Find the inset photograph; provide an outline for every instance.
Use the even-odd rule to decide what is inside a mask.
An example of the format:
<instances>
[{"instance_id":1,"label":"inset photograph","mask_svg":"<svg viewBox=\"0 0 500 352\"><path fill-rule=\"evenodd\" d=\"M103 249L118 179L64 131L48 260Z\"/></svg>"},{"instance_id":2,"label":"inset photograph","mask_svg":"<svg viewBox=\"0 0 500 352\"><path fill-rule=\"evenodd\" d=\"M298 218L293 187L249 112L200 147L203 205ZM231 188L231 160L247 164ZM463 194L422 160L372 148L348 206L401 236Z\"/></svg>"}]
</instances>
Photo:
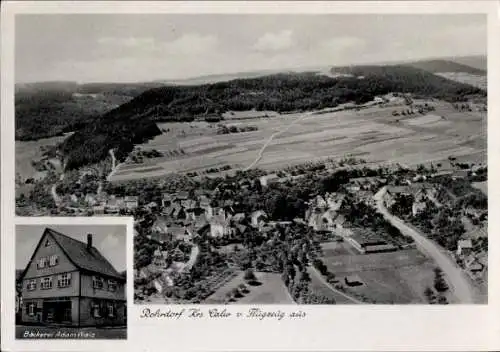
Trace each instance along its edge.
<instances>
[{"instance_id":1,"label":"inset photograph","mask_svg":"<svg viewBox=\"0 0 500 352\"><path fill-rule=\"evenodd\" d=\"M127 339L126 259L126 225L59 225L39 224L21 225L17 224L16 229L16 339Z\"/></svg>"}]
</instances>

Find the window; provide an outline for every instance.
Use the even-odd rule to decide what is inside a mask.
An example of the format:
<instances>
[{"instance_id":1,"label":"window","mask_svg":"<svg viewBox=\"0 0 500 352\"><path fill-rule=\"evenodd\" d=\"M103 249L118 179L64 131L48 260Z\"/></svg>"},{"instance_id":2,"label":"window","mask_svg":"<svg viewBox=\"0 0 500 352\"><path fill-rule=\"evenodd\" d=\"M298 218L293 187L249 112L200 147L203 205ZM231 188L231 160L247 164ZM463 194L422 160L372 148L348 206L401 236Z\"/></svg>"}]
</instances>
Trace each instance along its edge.
<instances>
[{"instance_id":1,"label":"window","mask_svg":"<svg viewBox=\"0 0 500 352\"><path fill-rule=\"evenodd\" d=\"M110 317L114 317L114 308L113 304L108 304L108 316Z\"/></svg>"},{"instance_id":2,"label":"window","mask_svg":"<svg viewBox=\"0 0 500 352\"><path fill-rule=\"evenodd\" d=\"M41 269L46 267L47 265L47 258L44 257L39 259L37 265L38 269Z\"/></svg>"},{"instance_id":3,"label":"window","mask_svg":"<svg viewBox=\"0 0 500 352\"><path fill-rule=\"evenodd\" d=\"M101 317L100 312L101 314L100 310L100 306L98 304L94 304L92 307L92 316L95 318L97 318Z\"/></svg>"},{"instance_id":4,"label":"window","mask_svg":"<svg viewBox=\"0 0 500 352\"><path fill-rule=\"evenodd\" d=\"M45 247L48 247L50 244L50 242L48 238L45 242Z\"/></svg>"},{"instance_id":5,"label":"window","mask_svg":"<svg viewBox=\"0 0 500 352\"><path fill-rule=\"evenodd\" d=\"M58 264L58 257L57 255L53 255L49 257L49 266L54 266Z\"/></svg>"},{"instance_id":6,"label":"window","mask_svg":"<svg viewBox=\"0 0 500 352\"><path fill-rule=\"evenodd\" d=\"M34 279L32 280L28 280L27 283L27 288L30 292L31 291L36 289L36 280Z\"/></svg>"},{"instance_id":7,"label":"window","mask_svg":"<svg viewBox=\"0 0 500 352\"><path fill-rule=\"evenodd\" d=\"M65 273L67 274L62 274L58 276L58 287L60 288L67 287L71 285L71 273Z\"/></svg>"},{"instance_id":8,"label":"window","mask_svg":"<svg viewBox=\"0 0 500 352\"><path fill-rule=\"evenodd\" d=\"M103 279L102 278L97 276L93 276L93 288L100 289L102 289L104 285Z\"/></svg>"},{"instance_id":9,"label":"window","mask_svg":"<svg viewBox=\"0 0 500 352\"><path fill-rule=\"evenodd\" d=\"M115 292L117 288L117 282L113 280L108 280L108 290L112 292Z\"/></svg>"},{"instance_id":10,"label":"window","mask_svg":"<svg viewBox=\"0 0 500 352\"><path fill-rule=\"evenodd\" d=\"M42 279L41 280L41 289L51 289L52 287L52 278L50 277L46 277Z\"/></svg>"}]
</instances>

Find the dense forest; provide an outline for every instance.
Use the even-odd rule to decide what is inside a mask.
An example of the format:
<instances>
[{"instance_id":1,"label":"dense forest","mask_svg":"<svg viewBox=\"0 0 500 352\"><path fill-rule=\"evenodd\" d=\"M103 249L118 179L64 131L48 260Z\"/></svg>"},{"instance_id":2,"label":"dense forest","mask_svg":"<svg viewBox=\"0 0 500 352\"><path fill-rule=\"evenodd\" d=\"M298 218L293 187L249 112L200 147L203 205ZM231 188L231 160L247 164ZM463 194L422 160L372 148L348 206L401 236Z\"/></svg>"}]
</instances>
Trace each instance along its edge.
<instances>
[{"instance_id":1,"label":"dense forest","mask_svg":"<svg viewBox=\"0 0 500 352\"><path fill-rule=\"evenodd\" d=\"M77 130L92 119L101 115L132 99L146 90L161 85L157 83L122 84L108 83L98 83L78 84L74 82L40 82L42 83L22 84L16 85L15 100L15 119L16 127L15 134L16 140L34 140L61 135L66 132Z\"/></svg>"},{"instance_id":2,"label":"dense forest","mask_svg":"<svg viewBox=\"0 0 500 352\"><path fill-rule=\"evenodd\" d=\"M64 153L67 168L74 168L103 159L111 148L116 149L118 158L122 159L132 150L134 143L141 143L161 133L154 122L183 121L190 121L198 117L214 116L226 111L267 110L282 112L311 110L332 107L349 102L360 104L373 100L375 96L395 92L411 93L417 96L433 97L451 101L460 101L471 95L479 95L486 96L486 92L474 87L445 79L422 70L406 66L365 66L337 68L336 72L350 73L354 75L334 78L312 72L277 74L257 78L241 79L210 84L187 86L163 86L147 90L133 99L122 104L98 117L91 116L82 123L81 117L77 122L67 123L66 128L80 124L76 133L67 138L60 147ZM37 131L36 124L43 124L45 129L62 129L58 119L50 118L43 119L44 114L53 114L45 109L40 109L38 118L23 122L20 128L29 136L29 131ZM107 86L106 91L114 91ZM64 100L66 95L59 99Z\"/></svg>"}]
</instances>

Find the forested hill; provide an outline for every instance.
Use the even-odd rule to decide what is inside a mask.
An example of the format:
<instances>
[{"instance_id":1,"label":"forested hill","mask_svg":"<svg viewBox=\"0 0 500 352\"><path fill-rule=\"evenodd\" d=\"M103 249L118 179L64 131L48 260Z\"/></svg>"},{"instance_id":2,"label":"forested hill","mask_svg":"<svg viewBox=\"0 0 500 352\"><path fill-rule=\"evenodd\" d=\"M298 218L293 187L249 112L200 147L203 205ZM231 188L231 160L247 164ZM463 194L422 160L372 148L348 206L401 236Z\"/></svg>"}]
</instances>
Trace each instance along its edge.
<instances>
[{"instance_id":1,"label":"forested hill","mask_svg":"<svg viewBox=\"0 0 500 352\"><path fill-rule=\"evenodd\" d=\"M430 96L451 101L459 100L469 95L486 93L474 87L445 79L419 69L401 66L362 66L334 69L354 75L333 78L313 72L301 73L276 74L262 77L192 86L166 86L148 90L136 97L96 119L65 140L61 146L69 169L106 158L109 148L116 148L121 159L133 148L133 144L142 142L153 137L160 132L154 121L191 121L197 116L203 116L227 111L262 110L270 110L282 112L318 109L335 106L348 102L362 103L370 101L376 96L394 92L412 93L421 96Z\"/></svg>"},{"instance_id":2,"label":"forested hill","mask_svg":"<svg viewBox=\"0 0 500 352\"><path fill-rule=\"evenodd\" d=\"M15 132L16 140L33 140L55 136L78 129L86 123L93 119L132 99L146 90L163 85L159 83L99 83L79 84L75 82L68 82L57 81L53 82L45 82L21 84L16 84L15 91L15 117L16 127Z\"/></svg>"}]
</instances>

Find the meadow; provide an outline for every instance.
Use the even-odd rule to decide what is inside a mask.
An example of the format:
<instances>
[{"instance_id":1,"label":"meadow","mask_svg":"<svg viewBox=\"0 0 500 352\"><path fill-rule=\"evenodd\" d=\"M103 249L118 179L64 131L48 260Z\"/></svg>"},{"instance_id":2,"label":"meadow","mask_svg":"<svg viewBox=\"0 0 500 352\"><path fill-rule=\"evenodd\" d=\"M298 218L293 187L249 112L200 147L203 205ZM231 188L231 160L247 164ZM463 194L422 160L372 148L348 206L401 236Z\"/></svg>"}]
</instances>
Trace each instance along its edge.
<instances>
[{"instance_id":1,"label":"meadow","mask_svg":"<svg viewBox=\"0 0 500 352\"><path fill-rule=\"evenodd\" d=\"M416 249L384 253L349 255L343 255L338 251L331 249L324 252L323 261L328 268L342 282L347 275L358 275L364 284L360 286L351 287L344 285L347 294L351 293L355 297L366 297L369 301L384 304L394 304L427 303L424 293L425 288L433 286L435 264ZM344 248L349 245L343 244Z\"/></svg>"},{"instance_id":2,"label":"meadow","mask_svg":"<svg viewBox=\"0 0 500 352\"><path fill-rule=\"evenodd\" d=\"M124 180L159 176L170 173L204 172L207 168L229 165L233 170L242 169L254 163L264 145L260 158L254 166L268 170L273 170L295 164L328 158L342 158L346 156L358 156L370 162L397 162L407 165L445 161L451 155L458 159L479 163L486 161L486 112L458 112L448 103L440 101L431 101L436 110L427 115L393 116L392 111L406 109L405 105L385 107L376 106L355 110L348 110L318 114L307 114L296 113L264 118L229 120L219 122L226 125L257 126L257 131L229 134L217 134L217 123L198 122L186 123L167 123L158 125L165 132L140 147L144 149L156 149L167 154L170 150L181 149L184 154L151 159L142 164L122 165L111 180Z\"/></svg>"}]
</instances>

